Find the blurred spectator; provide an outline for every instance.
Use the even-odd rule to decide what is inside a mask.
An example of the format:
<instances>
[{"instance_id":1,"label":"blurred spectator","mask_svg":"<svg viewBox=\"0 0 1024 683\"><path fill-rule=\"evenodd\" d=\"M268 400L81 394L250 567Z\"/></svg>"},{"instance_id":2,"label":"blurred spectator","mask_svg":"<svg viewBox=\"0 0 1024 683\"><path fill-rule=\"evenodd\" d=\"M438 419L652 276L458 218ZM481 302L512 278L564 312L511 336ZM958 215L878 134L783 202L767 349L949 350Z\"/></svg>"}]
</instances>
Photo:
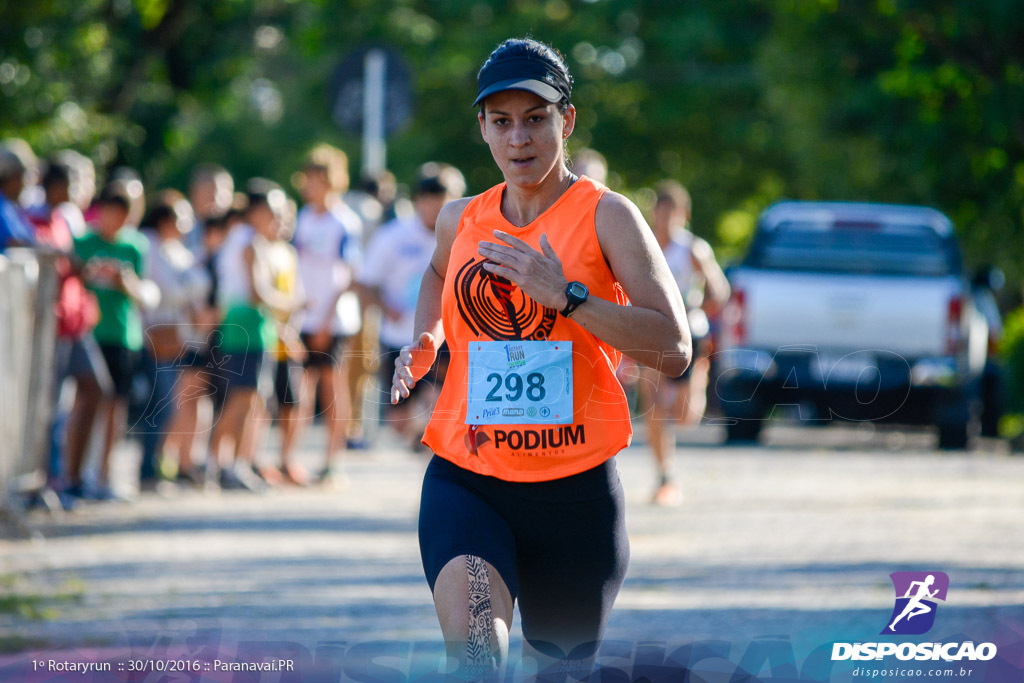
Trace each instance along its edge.
<instances>
[{"instance_id":1,"label":"blurred spectator","mask_svg":"<svg viewBox=\"0 0 1024 683\"><path fill-rule=\"evenodd\" d=\"M72 171L71 199L79 208L84 209L91 205L97 190L95 165L89 157L70 149L66 149L56 152L56 158L70 167Z\"/></svg>"},{"instance_id":2,"label":"blurred spectator","mask_svg":"<svg viewBox=\"0 0 1024 683\"><path fill-rule=\"evenodd\" d=\"M364 241L382 222L384 207L375 196L360 188L351 188L341 196L345 204L358 216L363 227L363 235Z\"/></svg>"},{"instance_id":3,"label":"blurred spectator","mask_svg":"<svg viewBox=\"0 0 1024 683\"><path fill-rule=\"evenodd\" d=\"M177 384L188 342L197 343L193 322L194 311L204 302L210 287L209 277L206 271L182 242L182 238L191 228L194 219L191 207L183 195L175 191L167 191L161 194L144 219L148 241L146 276L160 288L160 305L143 313L146 340L142 360L143 369L149 381L150 397L140 423L134 431L141 432L143 449L140 470L140 489L147 490L155 488L161 473L159 458L169 424L179 399L180 388ZM193 470L189 455L179 451L177 468L184 472Z\"/></svg>"},{"instance_id":4,"label":"blurred spectator","mask_svg":"<svg viewBox=\"0 0 1024 683\"><path fill-rule=\"evenodd\" d=\"M39 164L37 156L27 142L18 138L9 138L0 143L0 147L9 151L19 158L25 170L24 183L21 194L16 198L16 203L23 207L29 207L41 202L42 190L38 185L39 175Z\"/></svg>"},{"instance_id":5,"label":"blurred spectator","mask_svg":"<svg viewBox=\"0 0 1024 683\"><path fill-rule=\"evenodd\" d=\"M429 391L420 390L430 382L417 383L414 393L426 398L405 401L395 406L390 405L389 395L395 360L401 348L413 338L415 313L421 281L436 246L435 228L437 216L445 203L462 196L465 190L465 182L461 173L450 165L431 162L423 165L419 170L414 199L414 214L406 218L398 218L383 226L373 235L369 244L360 280L367 301L381 309L380 343L381 359L379 374L380 399L386 415L397 432L406 439L418 438L420 422L425 423L428 414Z\"/></svg>"},{"instance_id":6,"label":"blurred spectator","mask_svg":"<svg viewBox=\"0 0 1024 683\"><path fill-rule=\"evenodd\" d=\"M74 247L73 236L62 214L57 209L65 195L69 172L66 166L57 161L50 161L42 178L45 201L29 214L35 229L36 242L41 246L66 255L56 261L59 282L55 313L57 324L57 336L54 394L58 404L51 427L51 446L49 466L50 486L62 490L64 439L67 415L62 412L60 398L62 386L67 378L74 377L77 388L87 384L94 387L93 396L110 391L110 381L98 347L90 334L100 315L95 296L87 291L71 258ZM90 390L86 389L81 392L87 396Z\"/></svg>"},{"instance_id":7,"label":"blurred spectator","mask_svg":"<svg viewBox=\"0 0 1024 683\"><path fill-rule=\"evenodd\" d=\"M6 142L0 148L0 255L11 246L32 246L35 241L34 233L29 219L23 210L19 202L26 183L27 166L21 157L8 147Z\"/></svg>"},{"instance_id":8,"label":"blurred spectator","mask_svg":"<svg viewBox=\"0 0 1024 683\"><path fill-rule=\"evenodd\" d=\"M576 153L572 158L572 171L578 175L584 175L602 184L607 184L608 174L608 168L606 160L604 156L595 150L588 148L583 148Z\"/></svg>"},{"instance_id":9,"label":"blurred spectator","mask_svg":"<svg viewBox=\"0 0 1024 683\"><path fill-rule=\"evenodd\" d=\"M365 238L368 238L376 228L397 218L403 218L412 214L413 210L408 198L400 195L395 176L389 171L385 170L380 172L375 176L363 177L356 191L372 198L380 207L380 213L376 221L372 225L368 223L364 226L366 230Z\"/></svg>"},{"instance_id":10,"label":"blurred spectator","mask_svg":"<svg viewBox=\"0 0 1024 683\"><path fill-rule=\"evenodd\" d=\"M272 359L266 353L275 349L277 336L271 309L288 310L292 302L274 291L268 253L271 244L277 237L287 198L279 187L269 181L258 179L251 181L244 223L230 229L217 259L217 272L219 304L224 313L217 364L227 381L225 405L211 437L209 467L218 466L222 488L261 490L265 484L252 470L253 444L256 435L254 421L262 414L273 383Z\"/></svg>"},{"instance_id":11,"label":"blurred spectator","mask_svg":"<svg viewBox=\"0 0 1024 683\"><path fill-rule=\"evenodd\" d=\"M362 325L358 298L351 288L354 273L361 259L362 224L358 216L340 197L348 188L347 156L342 151L328 145L317 145L306 158L299 183L305 205L299 213L293 243L297 252L307 306L301 327L302 340L308 352L305 361L308 394L304 398L302 409L307 417L312 415L317 389L325 416L328 435L324 463L318 475L320 481L338 474L333 472L338 450L344 446L352 401L346 379L349 363L344 362L346 342L360 332Z\"/></svg>"},{"instance_id":12,"label":"blurred spectator","mask_svg":"<svg viewBox=\"0 0 1024 683\"><path fill-rule=\"evenodd\" d=\"M203 257L204 233L207 221L213 216L223 216L231 207L234 197L234 183L232 177L224 167L211 163L202 163L193 168L189 182L188 197L196 216L195 229L185 234L185 244L199 258Z\"/></svg>"},{"instance_id":13,"label":"blurred spectator","mask_svg":"<svg viewBox=\"0 0 1024 683\"><path fill-rule=\"evenodd\" d=\"M302 417L301 400L306 391L303 368L307 355L296 324L299 312L306 304L303 280L299 275L299 256L289 240L295 233L297 208L293 200L288 200L277 239L271 242L268 251L268 264L274 291L290 304L287 309L276 309L272 311L277 326L278 342L275 352L276 368L274 387L276 418L281 430L280 462L277 466L266 465L258 470L263 479L270 484L286 482L299 485L308 483L304 471L292 458L294 447L301 432ZM256 425L262 434L269 422L264 420ZM256 439L256 450L259 450L260 439Z\"/></svg>"},{"instance_id":14,"label":"blurred spectator","mask_svg":"<svg viewBox=\"0 0 1024 683\"><path fill-rule=\"evenodd\" d=\"M28 208L27 212L31 218L44 217L46 221L58 220L66 226L72 237L84 236L85 229L84 218L81 211L70 200L70 192L72 169L67 165L54 158L46 161L43 165L39 183L42 193L40 201Z\"/></svg>"},{"instance_id":15,"label":"blurred spectator","mask_svg":"<svg viewBox=\"0 0 1024 683\"><path fill-rule=\"evenodd\" d=\"M75 252L84 263L83 276L88 286L95 294L99 303L100 319L94 330L94 336L100 347L113 387L113 394L99 402L99 412L103 419L105 434L95 491L89 492L102 500L114 497L108 485L109 463L111 451L125 429L128 401L143 339L140 309L155 307L159 302L159 289L151 282L144 279L144 266L148 244L135 228L127 224L133 197L130 187L136 183L141 194L141 182L135 181L113 181L106 186L97 201L97 220L90 233L75 242ZM72 495L82 495L82 460L92 432L92 421L83 416L82 421L75 421L74 447L69 443L69 477Z\"/></svg>"},{"instance_id":16,"label":"blurred spectator","mask_svg":"<svg viewBox=\"0 0 1024 683\"><path fill-rule=\"evenodd\" d=\"M82 237L86 232L86 224L83 212L91 206L96 190L95 167L89 158L73 150L66 149L57 152L54 156L55 163L67 169L68 177L67 200L51 206L60 212L75 238Z\"/></svg>"},{"instance_id":17,"label":"blurred spectator","mask_svg":"<svg viewBox=\"0 0 1024 683\"><path fill-rule=\"evenodd\" d=\"M209 435L215 414L222 406L226 389L223 375L216 370L216 364L222 314L218 304L217 257L230 229L245 222L246 197L240 194L228 211L221 215L208 216L203 227L203 245L199 262L207 274L207 279L210 284L209 295L193 310L193 321L196 338L186 343L181 355L175 415L164 445L164 456L178 463L177 481L200 485L206 483L206 478L195 456L200 434Z\"/></svg>"},{"instance_id":18,"label":"blurred spectator","mask_svg":"<svg viewBox=\"0 0 1024 683\"><path fill-rule=\"evenodd\" d=\"M125 224L138 230L144 216L146 207L143 184L140 175L135 169L125 166L115 167L110 173L108 186L112 184L120 184L123 188L130 201L128 216Z\"/></svg>"},{"instance_id":19,"label":"blurred spectator","mask_svg":"<svg viewBox=\"0 0 1024 683\"><path fill-rule=\"evenodd\" d=\"M363 449L371 447L363 429L363 412L365 395L375 384L374 373L377 354L380 322L378 309L374 307L367 308L364 301L360 301L363 320L361 331L350 339L346 349L346 378L351 404L351 416L347 444L351 449ZM362 246L364 251L373 233L382 225L393 220L400 215L404 217L413 214L411 203L405 197L399 198L396 179L390 171L384 170L372 176L363 175L358 186L345 194L344 199L360 217L363 223Z\"/></svg>"}]
</instances>

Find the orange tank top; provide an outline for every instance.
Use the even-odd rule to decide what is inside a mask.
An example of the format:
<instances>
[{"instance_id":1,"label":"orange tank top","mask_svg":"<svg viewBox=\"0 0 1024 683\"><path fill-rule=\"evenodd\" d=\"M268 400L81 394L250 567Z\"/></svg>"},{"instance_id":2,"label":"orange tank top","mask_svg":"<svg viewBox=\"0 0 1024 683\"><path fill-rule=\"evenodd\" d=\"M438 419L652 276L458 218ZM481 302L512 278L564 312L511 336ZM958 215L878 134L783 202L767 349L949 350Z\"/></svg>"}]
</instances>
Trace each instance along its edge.
<instances>
[{"instance_id":1,"label":"orange tank top","mask_svg":"<svg viewBox=\"0 0 1024 683\"><path fill-rule=\"evenodd\" d=\"M510 481L533 482L562 478L594 468L630 444L632 433L627 400L615 373L622 354L555 310L538 305L514 284L483 269L484 258L478 253L479 241L499 242L492 231L499 228L540 250L540 237L544 233L561 260L567 280L585 283L590 295L626 306L628 299L608 267L596 235L595 210L607 188L584 175L573 184L544 213L524 228L512 225L500 211L503 183L474 198L464 209L450 255L442 296L442 322L451 357L444 385L423 440L436 454L470 471ZM516 365L514 341L571 341L572 415L555 424L539 419L512 425L506 417L500 425L468 418L471 352L485 342L507 342L496 347L510 349L508 367ZM532 405L511 416L539 414ZM491 393L505 390L497 373L496 387ZM511 387L522 390L522 377Z\"/></svg>"}]
</instances>

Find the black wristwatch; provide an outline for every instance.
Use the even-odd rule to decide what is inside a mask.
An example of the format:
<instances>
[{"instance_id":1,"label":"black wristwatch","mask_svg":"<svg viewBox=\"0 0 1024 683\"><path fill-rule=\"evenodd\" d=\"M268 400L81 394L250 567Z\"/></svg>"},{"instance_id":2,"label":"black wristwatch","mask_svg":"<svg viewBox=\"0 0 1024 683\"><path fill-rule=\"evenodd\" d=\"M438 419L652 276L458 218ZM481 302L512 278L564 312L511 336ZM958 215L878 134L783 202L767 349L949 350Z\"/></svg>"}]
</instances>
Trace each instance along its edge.
<instances>
[{"instance_id":1,"label":"black wristwatch","mask_svg":"<svg viewBox=\"0 0 1024 683\"><path fill-rule=\"evenodd\" d=\"M562 316L570 317L573 312L582 304L587 300L589 293L587 287L580 282L576 281L568 282L565 292L567 299L567 305L561 312Z\"/></svg>"}]
</instances>

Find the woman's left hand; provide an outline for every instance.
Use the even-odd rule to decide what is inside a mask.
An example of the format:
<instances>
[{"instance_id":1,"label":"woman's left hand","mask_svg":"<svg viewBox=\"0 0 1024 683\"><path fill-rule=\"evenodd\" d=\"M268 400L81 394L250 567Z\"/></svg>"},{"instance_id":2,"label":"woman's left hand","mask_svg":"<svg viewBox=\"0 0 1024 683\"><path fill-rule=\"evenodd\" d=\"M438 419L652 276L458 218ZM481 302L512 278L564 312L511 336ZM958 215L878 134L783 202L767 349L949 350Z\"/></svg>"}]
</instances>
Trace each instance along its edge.
<instances>
[{"instance_id":1,"label":"woman's left hand","mask_svg":"<svg viewBox=\"0 0 1024 683\"><path fill-rule=\"evenodd\" d=\"M532 248L528 243L500 230L495 230L493 234L505 244L481 241L479 245L479 254L489 260L482 265L487 271L510 280L522 289L524 293L543 306L560 311L567 305L566 289L568 282L565 277L561 262L544 233L540 239L541 251Z\"/></svg>"}]
</instances>

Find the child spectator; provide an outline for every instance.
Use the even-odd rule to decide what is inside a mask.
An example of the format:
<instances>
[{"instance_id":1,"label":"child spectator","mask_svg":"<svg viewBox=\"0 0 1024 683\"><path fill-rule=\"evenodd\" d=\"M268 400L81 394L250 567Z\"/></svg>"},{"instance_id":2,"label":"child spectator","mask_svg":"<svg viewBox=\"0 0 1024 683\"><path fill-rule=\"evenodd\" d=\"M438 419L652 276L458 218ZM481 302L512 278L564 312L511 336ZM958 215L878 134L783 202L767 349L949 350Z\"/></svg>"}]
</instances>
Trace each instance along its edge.
<instances>
[{"instance_id":1,"label":"child spectator","mask_svg":"<svg viewBox=\"0 0 1024 683\"><path fill-rule=\"evenodd\" d=\"M308 392L303 401L303 411L308 416L312 415L316 389L325 413L328 437L323 466L318 475L318 480L327 481L340 477L334 466L337 453L344 445L351 404L346 377L348 363L343 361L346 341L361 331L361 320L358 298L350 288L361 253L362 224L358 216L342 201L341 196L348 188L347 158L342 151L328 145L319 145L307 156L299 185L306 204L299 213L293 243L298 254L299 270L307 300L307 308L301 328L302 340L308 351L305 362Z\"/></svg>"},{"instance_id":2,"label":"child spectator","mask_svg":"<svg viewBox=\"0 0 1024 683\"><path fill-rule=\"evenodd\" d=\"M110 391L110 383L100 351L90 333L98 321L99 313L95 296L87 291L75 265L69 256L73 254L74 244L72 233L59 207L66 201L71 173L67 166L57 161L49 161L41 179L45 202L33 208L29 215L35 227L35 238L40 247L65 255L56 261L59 283L55 311L58 335L56 353L54 395L58 403L51 426L51 446L49 466L50 487L61 490L64 473L64 438L67 415L61 413L59 397L65 380L71 376L75 379L78 392L88 396L91 390L82 387L89 385L95 397ZM66 497L62 500L69 508L74 502Z\"/></svg>"},{"instance_id":3,"label":"child spectator","mask_svg":"<svg viewBox=\"0 0 1024 683\"><path fill-rule=\"evenodd\" d=\"M159 457L166 437L168 425L177 405L179 392L178 379L187 343L197 344L193 323L193 313L204 301L210 286L208 274L181 240L191 228L193 213L188 201L179 192L167 191L162 193L143 221L149 241L146 273L161 290L160 305L144 314L146 343L143 355L143 367L150 381L151 392L149 402L136 431L141 432L143 449L140 472L140 489L147 490L155 489L160 473ZM192 466L186 454L185 461L176 464L187 472Z\"/></svg>"},{"instance_id":4,"label":"child spectator","mask_svg":"<svg viewBox=\"0 0 1024 683\"><path fill-rule=\"evenodd\" d=\"M255 436L255 420L261 415L272 386L273 366L266 353L275 349L277 337L271 309L287 310L292 303L274 290L269 263L269 245L277 238L281 217L288 201L282 189L267 181L251 181L244 224L233 227L228 234L217 260L219 304L224 313L218 364L227 382L225 406L212 434L209 465L216 463L220 470L220 484L222 488L258 491L264 489L264 483L253 471L253 443Z\"/></svg>"},{"instance_id":5,"label":"child spectator","mask_svg":"<svg viewBox=\"0 0 1024 683\"><path fill-rule=\"evenodd\" d=\"M113 385L113 394L103 398L98 408L105 430L96 490L92 492L99 499L114 498L108 482L110 456L114 446L124 432L132 380L143 344L143 335L140 308L154 308L159 302L159 289L151 282L144 279L144 265L148 244L135 228L127 225L132 196L141 195L141 182L133 181L114 181L106 186L97 201L97 220L90 233L75 241L75 252L84 263L83 275L89 289L96 294L100 311L100 319L93 332L98 343ZM71 492L76 495L82 495L82 458L92 430L91 421L83 420L74 424L81 432L75 435L75 449L69 448ZM128 187L134 183L140 187Z\"/></svg>"}]
</instances>

